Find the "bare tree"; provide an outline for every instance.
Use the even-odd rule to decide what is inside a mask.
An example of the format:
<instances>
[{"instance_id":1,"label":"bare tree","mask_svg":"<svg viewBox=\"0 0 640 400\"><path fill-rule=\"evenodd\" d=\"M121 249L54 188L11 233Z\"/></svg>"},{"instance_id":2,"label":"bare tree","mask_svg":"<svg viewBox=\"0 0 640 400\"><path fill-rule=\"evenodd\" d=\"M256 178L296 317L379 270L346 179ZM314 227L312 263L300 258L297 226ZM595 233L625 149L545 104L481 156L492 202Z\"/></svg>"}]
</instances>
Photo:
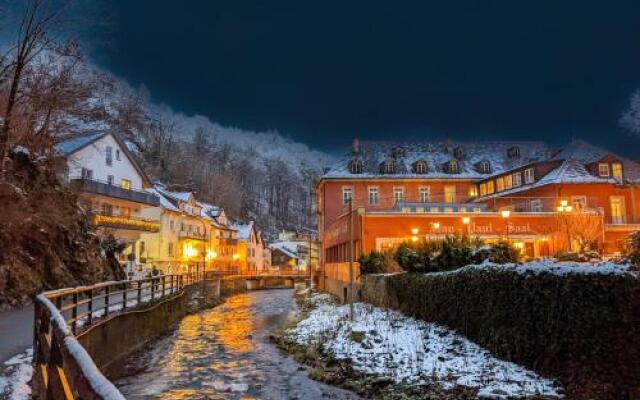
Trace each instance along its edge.
<instances>
[{"instance_id":1,"label":"bare tree","mask_svg":"<svg viewBox=\"0 0 640 400\"><path fill-rule=\"evenodd\" d=\"M640 135L640 90L636 90L630 97L628 109L621 115L620 122L621 126L636 135Z\"/></svg>"},{"instance_id":2,"label":"bare tree","mask_svg":"<svg viewBox=\"0 0 640 400\"><path fill-rule=\"evenodd\" d=\"M577 211L569 214L564 214L560 216L560 224L566 233L567 240L577 246L577 251L580 252L597 249L597 244L602 237L602 216L598 213L594 211Z\"/></svg>"}]
</instances>

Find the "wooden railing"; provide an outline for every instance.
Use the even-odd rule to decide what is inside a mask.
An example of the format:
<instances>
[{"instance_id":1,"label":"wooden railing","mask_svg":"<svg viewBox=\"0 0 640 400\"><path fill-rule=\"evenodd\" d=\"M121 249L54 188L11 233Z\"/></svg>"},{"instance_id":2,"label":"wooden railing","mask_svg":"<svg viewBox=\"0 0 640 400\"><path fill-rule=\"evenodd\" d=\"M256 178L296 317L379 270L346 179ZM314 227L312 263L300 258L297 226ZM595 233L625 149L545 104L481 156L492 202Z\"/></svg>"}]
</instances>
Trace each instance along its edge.
<instances>
[{"instance_id":1,"label":"wooden railing","mask_svg":"<svg viewBox=\"0 0 640 400\"><path fill-rule=\"evenodd\" d=\"M187 286L205 279L202 272L177 275L166 275L147 279L102 283L91 286L57 290L44 293L36 297L34 327L34 357L35 373L33 381L34 398L46 400L61 399L96 399L107 400L124 398L111 382L103 376L89 355L76 339L77 335L90 328L130 309L154 304L158 301L180 295Z\"/></svg>"}]
</instances>

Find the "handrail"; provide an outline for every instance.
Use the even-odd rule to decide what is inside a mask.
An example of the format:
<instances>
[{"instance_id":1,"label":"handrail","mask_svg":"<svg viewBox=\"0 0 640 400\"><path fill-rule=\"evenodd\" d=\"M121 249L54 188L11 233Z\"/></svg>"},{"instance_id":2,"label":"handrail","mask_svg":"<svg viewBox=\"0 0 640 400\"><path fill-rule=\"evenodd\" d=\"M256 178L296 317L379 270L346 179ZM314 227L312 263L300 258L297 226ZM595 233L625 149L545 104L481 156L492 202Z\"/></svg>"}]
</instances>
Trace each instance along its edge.
<instances>
[{"instance_id":1,"label":"handrail","mask_svg":"<svg viewBox=\"0 0 640 400\"><path fill-rule=\"evenodd\" d=\"M37 296L34 302L35 309L34 330L34 357L35 375L33 381L34 392L42 399L48 400L59 399L75 399L118 400L125 399L109 380L104 377L89 355L77 340L78 335L112 316L126 312L130 308L145 304L156 304L156 300L172 298L181 294L186 286L200 282L206 279L204 271L175 275L165 275L137 280L104 282L93 285L55 290L43 293Z\"/></svg>"}]
</instances>

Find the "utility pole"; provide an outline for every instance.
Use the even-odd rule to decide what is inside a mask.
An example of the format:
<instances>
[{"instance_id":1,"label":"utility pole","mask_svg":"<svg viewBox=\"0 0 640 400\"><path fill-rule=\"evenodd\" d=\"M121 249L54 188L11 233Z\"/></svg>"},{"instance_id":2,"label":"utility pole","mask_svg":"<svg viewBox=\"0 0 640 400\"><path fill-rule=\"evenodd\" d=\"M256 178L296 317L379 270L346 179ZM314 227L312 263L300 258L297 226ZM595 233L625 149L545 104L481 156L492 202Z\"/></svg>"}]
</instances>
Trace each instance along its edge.
<instances>
[{"instance_id":1,"label":"utility pole","mask_svg":"<svg viewBox=\"0 0 640 400\"><path fill-rule=\"evenodd\" d=\"M349 247L349 277L350 285L349 289L347 293L348 301L350 305L350 320L353 321L354 317L353 295L354 283L353 258L353 218L353 201L351 197L349 200L348 225Z\"/></svg>"}]
</instances>

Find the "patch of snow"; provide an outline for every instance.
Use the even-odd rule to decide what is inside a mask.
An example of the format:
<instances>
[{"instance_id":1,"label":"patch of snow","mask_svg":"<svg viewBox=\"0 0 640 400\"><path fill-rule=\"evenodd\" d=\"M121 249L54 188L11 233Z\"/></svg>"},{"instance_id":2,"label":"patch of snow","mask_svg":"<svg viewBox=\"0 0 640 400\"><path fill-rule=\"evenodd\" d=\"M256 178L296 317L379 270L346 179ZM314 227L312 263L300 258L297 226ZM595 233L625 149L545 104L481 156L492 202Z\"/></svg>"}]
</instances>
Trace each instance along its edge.
<instances>
[{"instance_id":1,"label":"patch of snow","mask_svg":"<svg viewBox=\"0 0 640 400\"><path fill-rule=\"evenodd\" d=\"M434 273L435 274L451 274L474 270L511 271L528 276L533 276L547 273L559 276L563 276L579 274L621 275L628 275L636 277L640 277L639 273L630 270L629 265L610 262L584 263L576 262L556 262L549 260L542 260L529 262L522 264L496 264L487 261L481 264L466 266L456 270Z\"/></svg>"},{"instance_id":2,"label":"patch of snow","mask_svg":"<svg viewBox=\"0 0 640 400\"><path fill-rule=\"evenodd\" d=\"M355 370L365 373L390 377L397 383L417 384L438 383L446 389L462 386L477 388L485 395L518 397L538 395L562 397L560 387L553 382L519 365L496 358L490 352L453 331L438 325L414 319L395 311L374 307L368 304L356 303L353 323L349 318L349 306L321 305L310 312L308 317L286 332L288 339L301 345L320 343L324 349L339 359L350 359Z\"/></svg>"},{"instance_id":3,"label":"patch of snow","mask_svg":"<svg viewBox=\"0 0 640 400\"><path fill-rule=\"evenodd\" d=\"M5 397L14 400L31 399L31 388L29 384L33 375L32 359L34 351L30 348L23 353L17 355L6 361L0 369L0 398Z\"/></svg>"}]
</instances>

